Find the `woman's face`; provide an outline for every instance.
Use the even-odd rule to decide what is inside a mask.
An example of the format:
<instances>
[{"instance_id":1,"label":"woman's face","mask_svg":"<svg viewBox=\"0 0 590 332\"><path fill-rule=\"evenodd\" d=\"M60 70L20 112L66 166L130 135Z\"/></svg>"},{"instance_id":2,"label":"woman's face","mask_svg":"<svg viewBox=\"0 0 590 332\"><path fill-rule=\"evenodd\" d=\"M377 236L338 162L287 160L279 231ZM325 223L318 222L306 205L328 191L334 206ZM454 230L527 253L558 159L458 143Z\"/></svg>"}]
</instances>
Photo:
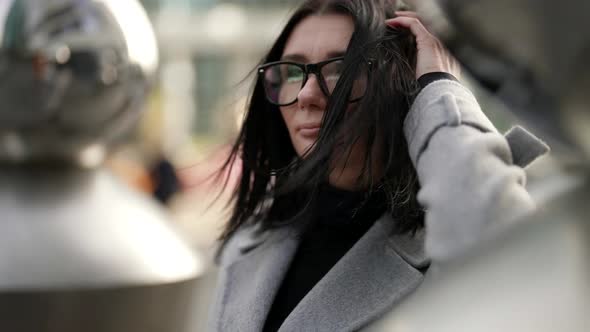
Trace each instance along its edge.
<instances>
[{"instance_id":1,"label":"woman's face","mask_svg":"<svg viewBox=\"0 0 590 332\"><path fill-rule=\"evenodd\" d=\"M303 63L317 63L325 60L344 55L354 31L354 24L350 16L339 14L325 14L321 15L311 15L304 19L295 27L287 41L281 60ZM310 74L308 80L298 94L297 102L291 105L280 107L281 113L287 127L294 148L298 156L304 155L312 144L317 140L322 119L327 103L327 98L322 91L315 75Z\"/></svg>"}]
</instances>

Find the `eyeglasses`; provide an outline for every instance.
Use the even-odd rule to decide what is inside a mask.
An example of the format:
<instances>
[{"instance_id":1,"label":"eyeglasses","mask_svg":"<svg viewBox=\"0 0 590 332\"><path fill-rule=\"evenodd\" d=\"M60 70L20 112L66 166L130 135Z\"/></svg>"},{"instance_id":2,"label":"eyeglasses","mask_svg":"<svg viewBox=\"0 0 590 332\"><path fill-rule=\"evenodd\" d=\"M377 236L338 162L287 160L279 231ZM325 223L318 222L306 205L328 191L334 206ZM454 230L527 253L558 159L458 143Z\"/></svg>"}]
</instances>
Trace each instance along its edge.
<instances>
[{"instance_id":1,"label":"eyeglasses","mask_svg":"<svg viewBox=\"0 0 590 332\"><path fill-rule=\"evenodd\" d=\"M287 106L295 103L301 90L305 85L308 80L310 74L315 74L320 88L324 95L330 97L337 83L341 76L344 65L344 57L337 57L313 64L304 64L287 61L281 61L268 63L263 65L258 68L258 73L263 83L267 100L271 103L278 106ZM349 100L351 102L355 102L359 100L364 96L368 79L368 66L364 66L360 70L357 78L353 86ZM366 63L371 66L371 61Z\"/></svg>"}]
</instances>

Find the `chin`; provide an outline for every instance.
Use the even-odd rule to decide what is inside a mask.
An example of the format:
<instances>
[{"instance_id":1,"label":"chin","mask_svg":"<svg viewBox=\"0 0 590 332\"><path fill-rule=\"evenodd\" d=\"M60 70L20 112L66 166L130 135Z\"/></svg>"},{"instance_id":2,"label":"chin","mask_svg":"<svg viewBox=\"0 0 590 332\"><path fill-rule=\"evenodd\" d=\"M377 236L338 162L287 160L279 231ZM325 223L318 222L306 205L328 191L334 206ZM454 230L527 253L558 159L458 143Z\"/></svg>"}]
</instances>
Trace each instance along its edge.
<instances>
[{"instance_id":1,"label":"chin","mask_svg":"<svg viewBox=\"0 0 590 332\"><path fill-rule=\"evenodd\" d=\"M313 149L313 146L314 142L309 143L307 142L300 142L297 146L295 150L296 150L297 155L301 158L305 159L306 155L310 153Z\"/></svg>"}]
</instances>

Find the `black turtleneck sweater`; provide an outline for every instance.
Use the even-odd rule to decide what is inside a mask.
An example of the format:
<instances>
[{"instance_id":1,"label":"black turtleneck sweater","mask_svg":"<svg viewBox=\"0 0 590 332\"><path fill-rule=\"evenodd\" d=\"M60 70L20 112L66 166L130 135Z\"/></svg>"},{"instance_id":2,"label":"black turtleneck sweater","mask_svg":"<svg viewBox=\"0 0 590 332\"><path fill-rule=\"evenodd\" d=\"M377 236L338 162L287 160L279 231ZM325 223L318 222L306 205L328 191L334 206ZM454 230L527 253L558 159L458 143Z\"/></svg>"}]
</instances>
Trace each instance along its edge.
<instances>
[{"instance_id":1,"label":"black turtleneck sweater","mask_svg":"<svg viewBox=\"0 0 590 332\"><path fill-rule=\"evenodd\" d=\"M386 210L380 195L374 194L366 203L364 193L344 191L326 185L321 187L315 203L313 219L303 234L299 247L286 274L281 286L276 295L265 324L264 331L276 331L295 307L315 285L366 232L382 214Z\"/></svg>"},{"instance_id":2,"label":"black turtleneck sweater","mask_svg":"<svg viewBox=\"0 0 590 332\"><path fill-rule=\"evenodd\" d=\"M315 216L304 234L302 240L270 310L263 331L277 331L287 317L295 307L314 286L367 231L385 210L383 195L376 194L364 205L364 194L339 190L326 185L321 188L315 206ZM435 72L422 75L417 81L422 89L434 81L444 79L457 80L453 75L442 72Z\"/></svg>"}]
</instances>

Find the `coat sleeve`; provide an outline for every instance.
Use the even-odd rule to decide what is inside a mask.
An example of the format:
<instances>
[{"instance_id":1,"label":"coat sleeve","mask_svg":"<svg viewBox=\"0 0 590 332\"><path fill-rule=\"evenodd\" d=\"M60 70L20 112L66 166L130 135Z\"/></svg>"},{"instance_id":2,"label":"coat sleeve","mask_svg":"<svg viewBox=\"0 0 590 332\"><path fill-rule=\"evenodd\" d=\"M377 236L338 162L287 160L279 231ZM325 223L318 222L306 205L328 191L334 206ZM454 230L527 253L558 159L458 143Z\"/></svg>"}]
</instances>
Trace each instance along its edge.
<instances>
[{"instance_id":1,"label":"coat sleeve","mask_svg":"<svg viewBox=\"0 0 590 332\"><path fill-rule=\"evenodd\" d=\"M459 83L449 80L440 80L426 86L417 97L403 125L411 159L417 171L421 187L417 199L426 210L425 219L426 234L425 241L425 253L435 262L443 261L460 254L478 241L492 228L509 222L533 211L536 206L525 188L526 176L521 163L514 162L524 158L512 156L514 151L527 151L526 160L530 162L534 153L538 155L547 151L546 145L530 135L522 135L528 139L516 139L518 148L514 150L506 137L499 133L483 112L471 92Z\"/></svg>"}]
</instances>

